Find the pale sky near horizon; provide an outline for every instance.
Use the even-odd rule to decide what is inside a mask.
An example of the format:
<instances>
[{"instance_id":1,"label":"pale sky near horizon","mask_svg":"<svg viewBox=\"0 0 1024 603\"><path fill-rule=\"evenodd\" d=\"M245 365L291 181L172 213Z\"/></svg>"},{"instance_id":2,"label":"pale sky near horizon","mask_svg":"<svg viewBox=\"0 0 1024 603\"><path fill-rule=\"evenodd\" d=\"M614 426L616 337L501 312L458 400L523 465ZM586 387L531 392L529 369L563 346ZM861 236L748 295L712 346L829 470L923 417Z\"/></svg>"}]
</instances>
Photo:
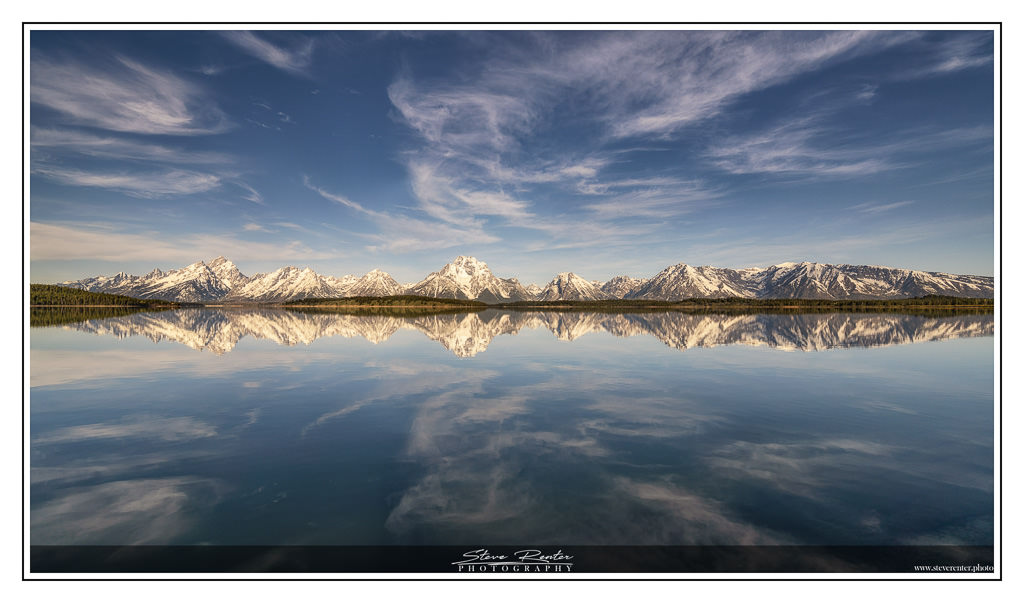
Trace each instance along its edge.
<instances>
[{"instance_id":1,"label":"pale sky near horizon","mask_svg":"<svg viewBox=\"0 0 1024 603\"><path fill-rule=\"evenodd\" d=\"M739 268L800 260L889 266L982 275L993 274L993 33L989 31L457 31L443 32L265 31L31 31L30 36L31 281L50 282L118 272L141 274L225 255L249 275L293 264L337 276L382 268L401 282L416 281L460 254L486 261L496 274L542 284L563 270L601 281L620 274L647 277L676 262Z\"/></svg>"}]
</instances>

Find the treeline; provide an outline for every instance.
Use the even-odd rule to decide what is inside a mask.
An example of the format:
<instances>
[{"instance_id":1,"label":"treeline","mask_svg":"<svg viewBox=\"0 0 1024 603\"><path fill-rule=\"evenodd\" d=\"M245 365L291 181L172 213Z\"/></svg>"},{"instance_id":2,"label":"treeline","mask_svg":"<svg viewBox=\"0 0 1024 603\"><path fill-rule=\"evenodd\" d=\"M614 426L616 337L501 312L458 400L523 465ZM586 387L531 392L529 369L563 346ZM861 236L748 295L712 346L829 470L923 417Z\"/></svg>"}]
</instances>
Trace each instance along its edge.
<instances>
[{"instance_id":1,"label":"treeline","mask_svg":"<svg viewBox=\"0 0 1024 603\"><path fill-rule=\"evenodd\" d=\"M111 306L142 307L146 308L157 307L177 306L179 304L162 300L138 299L127 296L105 293L93 292L75 288L65 287L54 285L30 284L30 306Z\"/></svg>"},{"instance_id":2,"label":"treeline","mask_svg":"<svg viewBox=\"0 0 1024 603\"><path fill-rule=\"evenodd\" d=\"M409 295L398 295L381 297L363 296L337 298L321 298L296 300L284 302L283 306L311 306L315 307L334 306L379 307L453 307L469 309L483 309L489 306L485 303L477 301Z\"/></svg>"}]
</instances>

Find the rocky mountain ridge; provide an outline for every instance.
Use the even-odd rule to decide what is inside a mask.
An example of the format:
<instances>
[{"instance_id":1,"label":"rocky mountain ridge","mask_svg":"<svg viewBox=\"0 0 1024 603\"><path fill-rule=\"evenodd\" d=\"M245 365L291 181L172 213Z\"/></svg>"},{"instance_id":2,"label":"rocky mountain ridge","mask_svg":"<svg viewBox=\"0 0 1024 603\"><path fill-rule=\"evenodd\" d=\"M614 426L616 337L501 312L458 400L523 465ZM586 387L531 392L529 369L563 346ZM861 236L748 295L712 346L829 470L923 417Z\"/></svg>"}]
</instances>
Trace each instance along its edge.
<instances>
[{"instance_id":1,"label":"rocky mountain ridge","mask_svg":"<svg viewBox=\"0 0 1024 603\"><path fill-rule=\"evenodd\" d=\"M414 295L482 301L488 303L573 300L578 301L628 299L669 301L693 298L880 299L916 297L930 294L969 297L994 297L994 277L919 271L879 266L838 265L807 262L786 262L763 268L730 269L707 266L694 267L683 263L670 266L648 279L620 275L605 282L588 280L569 271L558 274L545 286L523 285L515 278L500 278L493 274L486 263L472 257L460 256L415 284L400 284L386 272L374 269L361 277L350 275L338 277L321 275L310 268L284 267L268 274L244 275L231 260L221 257L165 272L157 268L142 277L121 273L58 283L64 286L147 299L162 299L181 302L245 302L268 303L300 299L369 296Z\"/></svg>"}]
</instances>

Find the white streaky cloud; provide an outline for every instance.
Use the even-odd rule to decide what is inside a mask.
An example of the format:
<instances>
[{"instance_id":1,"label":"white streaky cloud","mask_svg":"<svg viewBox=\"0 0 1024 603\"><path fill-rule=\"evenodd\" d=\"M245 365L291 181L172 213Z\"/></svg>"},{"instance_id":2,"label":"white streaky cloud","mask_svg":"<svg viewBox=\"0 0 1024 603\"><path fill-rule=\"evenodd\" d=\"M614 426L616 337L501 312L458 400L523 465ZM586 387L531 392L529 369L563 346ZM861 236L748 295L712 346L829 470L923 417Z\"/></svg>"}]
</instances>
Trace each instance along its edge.
<instances>
[{"instance_id":1,"label":"white streaky cloud","mask_svg":"<svg viewBox=\"0 0 1024 603\"><path fill-rule=\"evenodd\" d=\"M591 69L614 75L607 81L598 83L600 94L609 98L622 90L625 94L617 104L616 121L611 123L611 132L617 137L670 135L683 126L717 115L731 102L743 95L781 83L801 74L816 70L829 62L883 45L876 32L865 31L815 32L691 32L681 44L677 35L647 36L611 41L587 64ZM639 110L627 112L631 106Z\"/></svg>"},{"instance_id":2,"label":"white streaky cloud","mask_svg":"<svg viewBox=\"0 0 1024 603\"><path fill-rule=\"evenodd\" d=\"M498 242L500 237L488 233L477 227L461 227L440 222L431 222L405 216L389 216L379 221L381 233L368 237L377 242L367 248L372 251L386 250L398 253L407 252L414 252L425 249L443 249Z\"/></svg>"},{"instance_id":3,"label":"white streaky cloud","mask_svg":"<svg viewBox=\"0 0 1024 603\"><path fill-rule=\"evenodd\" d=\"M223 113L201 88L168 72L145 66L138 62L120 57L103 66L70 58L61 60L37 54L32 59L30 70L30 101L62 113L68 122L110 130L143 134L191 135L211 134L225 131L230 125Z\"/></svg>"},{"instance_id":4,"label":"white streaky cloud","mask_svg":"<svg viewBox=\"0 0 1024 603\"><path fill-rule=\"evenodd\" d=\"M593 212L598 216L605 219L618 218L633 218L640 217L661 218L688 213L706 206L723 195L720 191L707 188L699 182L679 183L652 188L638 188L634 190L620 193L609 199L600 202L588 204L583 208Z\"/></svg>"},{"instance_id":5,"label":"white streaky cloud","mask_svg":"<svg viewBox=\"0 0 1024 603\"><path fill-rule=\"evenodd\" d=\"M353 201L341 195L327 191L324 189L313 184L308 176L303 175L303 182L304 186L317 193L322 197L326 199L340 204L365 214L373 216L379 216L383 214L367 209L360 204Z\"/></svg>"},{"instance_id":6,"label":"white streaky cloud","mask_svg":"<svg viewBox=\"0 0 1024 603\"><path fill-rule=\"evenodd\" d=\"M842 178L863 176L904 167L908 164L894 159L901 154L918 153L969 146L992 145L992 129L986 126L944 129L911 129L893 132L887 139L867 139L854 134L841 135L827 125L831 115L830 111L819 111L801 117L782 121L770 128L749 134L726 137L705 151L705 158L715 167L733 174L771 173L819 178Z\"/></svg>"},{"instance_id":7,"label":"white streaky cloud","mask_svg":"<svg viewBox=\"0 0 1024 603\"><path fill-rule=\"evenodd\" d=\"M856 99L863 102L871 102L877 94L878 89L878 85L863 85L855 95Z\"/></svg>"},{"instance_id":8,"label":"white streaky cloud","mask_svg":"<svg viewBox=\"0 0 1024 603\"><path fill-rule=\"evenodd\" d=\"M545 52L536 52L534 62L518 68L499 59L484 72L491 76L487 83L493 88L510 90L539 104L562 103L566 97L591 105L611 137L668 136L683 126L713 116L742 95L782 83L799 75L814 71L831 62L878 50L920 36L917 32L838 31L828 32L783 32L669 31L665 32L614 32L578 34L569 44L563 39L545 39Z\"/></svg>"},{"instance_id":9,"label":"white streaky cloud","mask_svg":"<svg viewBox=\"0 0 1024 603\"><path fill-rule=\"evenodd\" d=\"M247 200L260 205L266 205L265 201L262 195L256 190L254 188L243 182L235 182L234 184L247 192L242 196Z\"/></svg>"},{"instance_id":10,"label":"white streaky cloud","mask_svg":"<svg viewBox=\"0 0 1024 603\"><path fill-rule=\"evenodd\" d=\"M930 59L929 63L908 73L901 73L898 77L927 77L940 76L966 69L981 67L992 64L994 59L991 48L993 37L992 32L976 32L976 35L961 35L927 45L925 55Z\"/></svg>"},{"instance_id":11,"label":"white streaky cloud","mask_svg":"<svg viewBox=\"0 0 1024 603\"><path fill-rule=\"evenodd\" d=\"M222 33L225 38L247 53L273 66L288 72L308 77L308 71L312 63L312 55L314 47L313 40L303 37L291 48L285 48L272 43L250 31L230 31Z\"/></svg>"},{"instance_id":12,"label":"white streaky cloud","mask_svg":"<svg viewBox=\"0 0 1024 603\"><path fill-rule=\"evenodd\" d=\"M992 63L992 59L990 56L980 57L974 57L952 56L935 67L936 73L946 73L968 68L986 65Z\"/></svg>"},{"instance_id":13,"label":"white streaky cloud","mask_svg":"<svg viewBox=\"0 0 1024 603\"><path fill-rule=\"evenodd\" d=\"M138 142L111 136L101 136L78 130L47 128L33 128L31 132L31 146L34 151L43 149L53 153L71 153L96 158L197 165L206 164L225 164L234 162L234 158L227 154L208 151L194 151L154 144Z\"/></svg>"},{"instance_id":14,"label":"white streaky cloud","mask_svg":"<svg viewBox=\"0 0 1024 603\"><path fill-rule=\"evenodd\" d=\"M32 221L30 228L30 256L32 261L96 260L125 262L142 261L165 265L184 265L194 262L196 257L216 257L222 255L241 261L306 261L336 257L336 253L312 249L300 241L281 243L260 243L243 240L230 235L198 234L167 236L152 232L126 232L113 227L92 226L87 228L76 225L72 226Z\"/></svg>"},{"instance_id":15,"label":"white streaky cloud","mask_svg":"<svg viewBox=\"0 0 1024 603\"><path fill-rule=\"evenodd\" d=\"M408 243L419 240L430 248L445 248L451 246L449 236L462 236L475 243L496 242L501 239L485 230L489 225L531 230L553 236L557 240L526 246L529 251L587 247L624 241L627 237L650 234L651 226L626 226L621 223L620 215L649 216L655 213L653 200L650 208L631 214L624 207L615 212L610 201L604 212L594 210L589 220L573 219L562 216L539 216L530 211L528 203L513 198L501 191L490 191L473 188L479 184L464 182L456 176L443 171L441 166L424 162L411 162L409 166L412 189L418 201L417 209L440 221L444 228L438 231L438 239L431 238L429 229L438 227L414 219L393 217L388 221L392 231L401 239L403 235L397 229L399 225L423 233L423 237L413 237ZM394 249L407 249L406 244L396 243ZM683 208L673 208L674 213L683 212ZM672 180L671 184L680 185L681 181ZM622 181L627 184L646 181ZM425 224L429 230L420 229ZM681 195L674 200L681 201Z\"/></svg>"},{"instance_id":16,"label":"white streaky cloud","mask_svg":"<svg viewBox=\"0 0 1024 603\"><path fill-rule=\"evenodd\" d=\"M481 222L474 220L461 221L453 220L431 221L409 216L371 210L343 196L326 190L312 183L308 177L303 177L304 185L324 198L355 210L366 216L378 227L378 232L362 235L374 242L367 248L372 251L383 250L398 252L415 251L419 249L441 249L480 243L498 242L499 238L483 231Z\"/></svg>"},{"instance_id":17,"label":"white streaky cloud","mask_svg":"<svg viewBox=\"0 0 1024 603\"><path fill-rule=\"evenodd\" d=\"M598 172L599 166L588 162L578 164L568 165L559 169L558 173L565 176L580 178L592 178L596 176Z\"/></svg>"},{"instance_id":18,"label":"white streaky cloud","mask_svg":"<svg viewBox=\"0 0 1024 603\"><path fill-rule=\"evenodd\" d=\"M262 128L267 129L281 131L281 128L278 126L272 126L262 122L248 118L246 118L245 121Z\"/></svg>"},{"instance_id":19,"label":"white streaky cloud","mask_svg":"<svg viewBox=\"0 0 1024 603\"><path fill-rule=\"evenodd\" d=\"M479 225L481 221L480 216L497 216L513 220L533 217L527 210L527 203L513 199L500 191L489 191L460 186L455 178L440 173L437 166L424 163L415 162L409 164L412 190L419 201L419 208L429 215L449 223L464 225Z\"/></svg>"},{"instance_id":20,"label":"white streaky cloud","mask_svg":"<svg viewBox=\"0 0 1024 603\"><path fill-rule=\"evenodd\" d=\"M556 161L534 161L524 162L513 167L502 162L500 156L489 157L485 156L469 155L458 158L479 170L484 180L519 189L525 188L524 185L553 183L560 184L569 184L581 182L597 177L600 171L612 163L613 159L607 154L597 154L582 158L560 158Z\"/></svg>"},{"instance_id":21,"label":"white streaky cloud","mask_svg":"<svg viewBox=\"0 0 1024 603\"><path fill-rule=\"evenodd\" d=\"M298 224L290 222L275 222L271 224L278 227L301 231L301 232L312 233L309 229Z\"/></svg>"},{"instance_id":22,"label":"white streaky cloud","mask_svg":"<svg viewBox=\"0 0 1024 603\"><path fill-rule=\"evenodd\" d=\"M135 173L104 173L52 166L37 166L32 168L32 173L55 181L65 185L91 187L119 191L135 197L152 198L175 195L185 195L203 192L219 187L221 183L221 177L211 174L176 169L159 172Z\"/></svg>"},{"instance_id":23,"label":"white streaky cloud","mask_svg":"<svg viewBox=\"0 0 1024 603\"><path fill-rule=\"evenodd\" d=\"M247 223L243 225L243 230L249 232L274 232L269 230L261 225L256 223Z\"/></svg>"},{"instance_id":24,"label":"white streaky cloud","mask_svg":"<svg viewBox=\"0 0 1024 603\"><path fill-rule=\"evenodd\" d=\"M418 89L409 79L398 79L388 89L388 97L407 123L427 141L443 151L448 149L465 151L469 149L488 148L494 151L507 151L517 145L515 134L528 132L535 117L529 94L512 90L493 91L478 87L457 87L449 89L426 90Z\"/></svg>"},{"instance_id":25,"label":"white streaky cloud","mask_svg":"<svg viewBox=\"0 0 1024 603\"><path fill-rule=\"evenodd\" d=\"M885 204L871 203L862 203L849 208L855 210L865 213L873 214L885 212L912 204L916 202L911 200L905 200L907 201L902 201Z\"/></svg>"},{"instance_id":26,"label":"white streaky cloud","mask_svg":"<svg viewBox=\"0 0 1024 603\"><path fill-rule=\"evenodd\" d=\"M892 140L884 141L865 141L864 147L870 146L880 152L888 154L906 152L920 152L933 151L941 149L960 148L972 145L992 147L994 139L994 132L991 126L978 126L946 129L912 129L893 133Z\"/></svg>"},{"instance_id":27,"label":"white streaky cloud","mask_svg":"<svg viewBox=\"0 0 1024 603\"><path fill-rule=\"evenodd\" d=\"M617 190L630 188L639 189L645 189L671 187L692 187L700 185L697 181L668 177L653 177L649 178L632 178L602 181L592 180L582 181L577 187L577 192L590 195L608 195Z\"/></svg>"},{"instance_id":28,"label":"white streaky cloud","mask_svg":"<svg viewBox=\"0 0 1024 603\"><path fill-rule=\"evenodd\" d=\"M733 174L751 174L755 173L794 174L813 177L850 177L867 175L895 168L896 164L877 157L886 155L879 145L832 148L824 141L830 140L828 130L819 124L820 116L811 116L784 122L768 130L749 135L728 137L707 150L705 155L715 167Z\"/></svg>"}]
</instances>

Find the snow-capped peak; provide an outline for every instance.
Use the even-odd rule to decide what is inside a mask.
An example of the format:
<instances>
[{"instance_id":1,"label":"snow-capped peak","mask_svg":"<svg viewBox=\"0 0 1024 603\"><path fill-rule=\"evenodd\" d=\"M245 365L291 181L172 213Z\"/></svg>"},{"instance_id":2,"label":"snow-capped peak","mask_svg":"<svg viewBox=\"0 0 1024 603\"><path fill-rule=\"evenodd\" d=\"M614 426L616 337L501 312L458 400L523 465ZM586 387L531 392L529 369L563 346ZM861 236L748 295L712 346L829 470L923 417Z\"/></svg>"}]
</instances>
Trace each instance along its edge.
<instances>
[{"instance_id":1,"label":"snow-capped peak","mask_svg":"<svg viewBox=\"0 0 1024 603\"><path fill-rule=\"evenodd\" d=\"M517 281L510 279L501 279L495 276L484 262L470 256L459 256L455 259L410 288L411 293L424 296L463 299L478 299L489 302L508 301L515 301L531 298L530 294Z\"/></svg>"},{"instance_id":2,"label":"snow-capped peak","mask_svg":"<svg viewBox=\"0 0 1024 603\"><path fill-rule=\"evenodd\" d=\"M390 274L378 269L374 269L367 273L350 286L345 292L345 296L351 296L355 297L364 296L382 296L399 295L405 292L404 287L392 278Z\"/></svg>"},{"instance_id":3,"label":"snow-capped peak","mask_svg":"<svg viewBox=\"0 0 1024 603\"><path fill-rule=\"evenodd\" d=\"M486 268L487 264L483 262L472 256L466 256L460 255L453 260L449 265L470 266L478 266Z\"/></svg>"},{"instance_id":4,"label":"snow-capped peak","mask_svg":"<svg viewBox=\"0 0 1024 603\"><path fill-rule=\"evenodd\" d=\"M539 295L538 299L544 301L567 300L592 300L611 299L610 295L602 291L591 282L571 272L563 272L556 275L555 277Z\"/></svg>"}]
</instances>

